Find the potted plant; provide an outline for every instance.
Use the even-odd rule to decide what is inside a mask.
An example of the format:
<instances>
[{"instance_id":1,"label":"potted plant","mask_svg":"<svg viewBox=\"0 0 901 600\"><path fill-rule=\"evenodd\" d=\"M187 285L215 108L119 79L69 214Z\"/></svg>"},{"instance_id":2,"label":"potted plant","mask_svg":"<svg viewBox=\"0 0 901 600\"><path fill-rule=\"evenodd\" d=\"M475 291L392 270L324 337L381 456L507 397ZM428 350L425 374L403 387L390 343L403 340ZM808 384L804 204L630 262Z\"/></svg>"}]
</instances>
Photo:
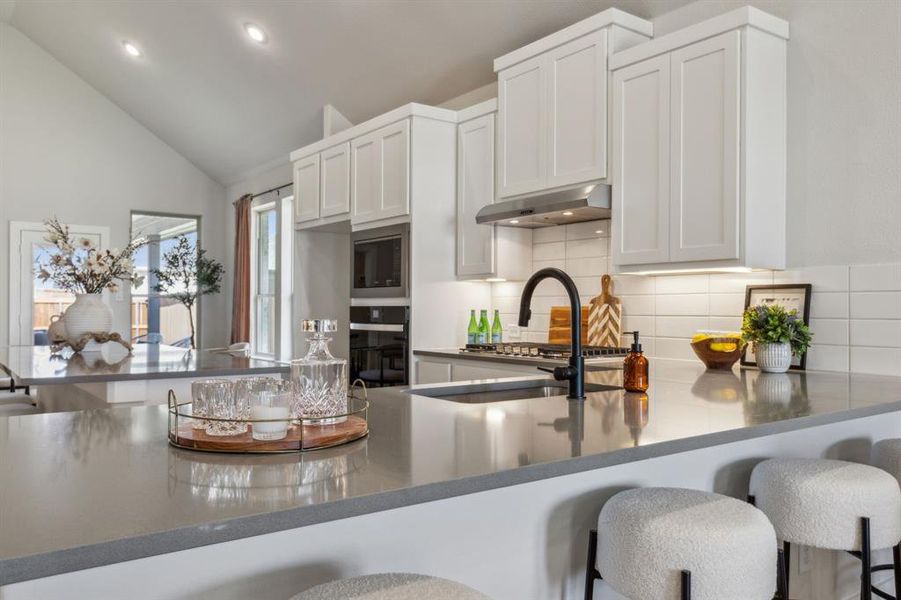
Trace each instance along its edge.
<instances>
[{"instance_id":1,"label":"potted plant","mask_svg":"<svg viewBox=\"0 0 901 600\"><path fill-rule=\"evenodd\" d=\"M135 241L130 242L123 250L113 249L100 250L89 238L74 239L70 234L69 227L60 223L55 216L44 222L48 233L45 239L57 250L44 259L38 261L37 277L43 281L51 280L57 287L75 294L76 300L66 311L63 318L68 341L74 344L87 334L109 334L112 327L112 310L103 302L102 293L106 290L115 293L119 288L119 282L128 281L137 287L144 279L136 272L133 260L134 254L141 244ZM85 350L97 349L98 345L90 341Z\"/></svg>"},{"instance_id":2,"label":"potted plant","mask_svg":"<svg viewBox=\"0 0 901 600\"><path fill-rule=\"evenodd\" d=\"M154 291L172 297L185 306L188 312L191 334L191 347L196 349L195 332L195 325L192 310L200 295L219 293L224 270L223 265L214 259L207 258L204 250L197 248L182 234L177 240L175 245L161 256L161 269L150 269L158 281L153 286Z\"/></svg>"},{"instance_id":3,"label":"potted plant","mask_svg":"<svg viewBox=\"0 0 901 600\"><path fill-rule=\"evenodd\" d=\"M796 310L788 311L778 304L753 306L746 309L743 315L742 337L744 341L752 344L758 366L763 372L784 373L790 366L793 355L801 355L808 350L812 337L809 328L797 314Z\"/></svg>"}]
</instances>

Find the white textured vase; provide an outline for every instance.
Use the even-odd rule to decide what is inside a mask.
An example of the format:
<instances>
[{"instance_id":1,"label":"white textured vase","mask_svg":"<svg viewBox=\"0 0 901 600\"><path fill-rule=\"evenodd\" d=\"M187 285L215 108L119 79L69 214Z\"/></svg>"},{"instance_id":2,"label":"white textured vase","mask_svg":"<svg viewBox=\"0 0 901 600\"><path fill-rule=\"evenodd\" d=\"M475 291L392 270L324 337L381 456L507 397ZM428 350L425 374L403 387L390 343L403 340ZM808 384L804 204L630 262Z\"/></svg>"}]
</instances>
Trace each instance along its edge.
<instances>
[{"instance_id":1,"label":"white textured vase","mask_svg":"<svg viewBox=\"0 0 901 600\"><path fill-rule=\"evenodd\" d=\"M112 311L104 302L101 294L76 294L76 300L66 311L64 317L66 330L69 341L74 342L87 333L110 333L112 326ZM89 351L98 350L100 345L93 341L89 341L84 350Z\"/></svg>"},{"instance_id":2,"label":"white textured vase","mask_svg":"<svg viewBox=\"0 0 901 600\"><path fill-rule=\"evenodd\" d=\"M789 368L791 364L792 356L790 344L786 343L757 343L755 347L755 356L758 367L764 372L773 373L785 373Z\"/></svg>"}]
</instances>

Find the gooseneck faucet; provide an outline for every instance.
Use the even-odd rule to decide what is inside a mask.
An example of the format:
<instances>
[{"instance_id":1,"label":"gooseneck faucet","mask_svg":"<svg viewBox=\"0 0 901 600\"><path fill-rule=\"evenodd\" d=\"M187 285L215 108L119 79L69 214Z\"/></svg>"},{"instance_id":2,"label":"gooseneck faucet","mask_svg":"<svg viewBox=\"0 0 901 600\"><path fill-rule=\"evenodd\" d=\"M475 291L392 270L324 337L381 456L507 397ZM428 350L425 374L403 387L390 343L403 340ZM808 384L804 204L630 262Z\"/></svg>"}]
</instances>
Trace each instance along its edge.
<instances>
[{"instance_id":1,"label":"gooseneck faucet","mask_svg":"<svg viewBox=\"0 0 901 600\"><path fill-rule=\"evenodd\" d=\"M568 380L569 384L568 398L572 400L584 400L584 359L582 355L581 336L581 303L577 287L571 278L562 270L555 268L544 268L534 273L526 283L522 292L518 323L520 327L526 327L530 321L531 313L530 304L534 290L541 281L548 278L556 279L563 285L569 298L571 315L571 330L572 338L569 365L564 367L557 367L552 370L539 367L539 369L553 373L554 378L559 381Z\"/></svg>"}]
</instances>

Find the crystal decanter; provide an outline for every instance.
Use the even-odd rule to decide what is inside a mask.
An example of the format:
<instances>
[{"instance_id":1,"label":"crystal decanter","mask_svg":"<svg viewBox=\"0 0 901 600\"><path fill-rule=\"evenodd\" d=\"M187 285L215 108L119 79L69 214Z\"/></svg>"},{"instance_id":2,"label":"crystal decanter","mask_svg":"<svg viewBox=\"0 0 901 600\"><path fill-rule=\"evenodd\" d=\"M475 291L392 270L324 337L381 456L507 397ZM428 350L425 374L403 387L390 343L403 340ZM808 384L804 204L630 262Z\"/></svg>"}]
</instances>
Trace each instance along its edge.
<instances>
[{"instance_id":1,"label":"crystal decanter","mask_svg":"<svg viewBox=\"0 0 901 600\"><path fill-rule=\"evenodd\" d=\"M316 419L313 423L323 425L344 421L345 417L335 418L335 415L346 415L348 407L347 376L347 361L333 356L329 351L328 344L331 339L327 334L337 331L337 321L329 319L315 319L302 321L302 330L308 334L309 347L306 357L291 362L291 376L296 388L297 400L293 411L295 418Z\"/></svg>"}]
</instances>

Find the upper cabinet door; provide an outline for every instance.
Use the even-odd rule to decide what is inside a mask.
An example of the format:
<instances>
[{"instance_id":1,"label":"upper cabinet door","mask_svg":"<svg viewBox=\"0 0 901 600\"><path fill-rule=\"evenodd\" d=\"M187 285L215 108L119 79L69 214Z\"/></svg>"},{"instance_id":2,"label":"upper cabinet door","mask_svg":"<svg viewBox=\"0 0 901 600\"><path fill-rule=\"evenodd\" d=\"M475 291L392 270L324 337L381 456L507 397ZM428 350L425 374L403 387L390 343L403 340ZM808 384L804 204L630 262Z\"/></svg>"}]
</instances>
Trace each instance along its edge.
<instances>
[{"instance_id":1,"label":"upper cabinet door","mask_svg":"<svg viewBox=\"0 0 901 600\"><path fill-rule=\"evenodd\" d=\"M349 143L344 143L324 151L320 153L321 191L321 204L320 217L327 217L350 213L350 148Z\"/></svg>"},{"instance_id":2,"label":"upper cabinet door","mask_svg":"<svg viewBox=\"0 0 901 600\"><path fill-rule=\"evenodd\" d=\"M670 261L695 261L739 258L739 155L740 31L732 31L677 50L671 53L672 141Z\"/></svg>"},{"instance_id":3,"label":"upper cabinet door","mask_svg":"<svg viewBox=\"0 0 901 600\"><path fill-rule=\"evenodd\" d=\"M377 131L352 140L351 145L351 166L352 170L351 179L351 191L352 221L357 222L363 222L378 219L381 205L381 148L380 139L377 135Z\"/></svg>"},{"instance_id":4,"label":"upper cabinet door","mask_svg":"<svg viewBox=\"0 0 901 600\"><path fill-rule=\"evenodd\" d=\"M614 265L636 265L667 262L669 258L670 156L670 57L664 54L616 71L613 78L613 165L612 248Z\"/></svg>"},{"instance_id":5,"label":"upper cabinet door","mask_svg":"<svg viewBox=\"0 0 901 600\"><path fill-rule=\"evenodd\" d=\"M548 95L545 82L546 74L546 60L544 56L539 56L513 66L498 73L498 165L497 192L499 197L507 197L539 190L545 186L547 170L546 104Z\"/></svg>"},{"instance_id":6,"label":"upper cabinet door","mask_svg":"<svg viewBox=\"0 0 901 600\"><path fill-rule=\"evenodd\" d=\"M495 273L495 225L477 225L475 219L479 210L494 201L494 178L495 114L490 114L462 123L458 126L457 155L457 276L489 276Z\"/></svg>"},{"instance_id":7,"label":"upper cabinet door","mask_svg":"<svg viewBox=\"0 0 901 600\"><path fill-rule=\"evenodd\" d=\"M317 219L320 215L319 205L320 181L319 173L320 163L319 153L294 162L293 169L295 222L303 222Z\"/></svg>"},{"instance_id":8,"label":"upper cabinet door","mask_svg":"<svg viewBox=\"0 0 901 600\"><path fill-rule=\"evenodd\" d=\"M607 29L602 29L556 48L547 54L547 61L549 98L548 103L548 167L546 187L551 188L606 178L607 109Z\"/></svg>"},{"instance_id":9,"label":"upper cabinet door","mask_svg":"<svg viewBox=\"0 0 901 600\"><path fill-rule=\"evenodd\" d=\"M408 119L385 127L376 132L380 146L381 189L380 208L380 218L386 218L410 214L409 203L410 121Z\"/></svg>"}]
</instances>

